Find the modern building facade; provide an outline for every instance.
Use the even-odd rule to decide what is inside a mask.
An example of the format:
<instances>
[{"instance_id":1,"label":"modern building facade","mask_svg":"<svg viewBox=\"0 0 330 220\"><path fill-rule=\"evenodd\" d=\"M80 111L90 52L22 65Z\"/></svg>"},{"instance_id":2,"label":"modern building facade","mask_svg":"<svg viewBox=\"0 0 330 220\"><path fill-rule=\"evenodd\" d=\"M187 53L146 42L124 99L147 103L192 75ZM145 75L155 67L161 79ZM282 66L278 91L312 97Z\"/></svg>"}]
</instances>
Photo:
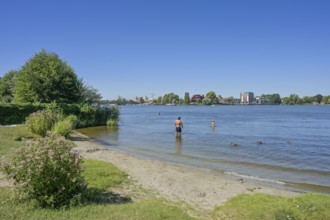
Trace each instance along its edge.
<instances>
[{"instance_id":1,"label":"modern building facade","mask_svg":"<svg viewBox=\"0 0 330 220\"><path fill-rule=\"evenodd\" d=\"M252 92L244 92L240 93L240 100L241 104L253 104L254 102L254 93Z\"/></svg>"}]
</instances>

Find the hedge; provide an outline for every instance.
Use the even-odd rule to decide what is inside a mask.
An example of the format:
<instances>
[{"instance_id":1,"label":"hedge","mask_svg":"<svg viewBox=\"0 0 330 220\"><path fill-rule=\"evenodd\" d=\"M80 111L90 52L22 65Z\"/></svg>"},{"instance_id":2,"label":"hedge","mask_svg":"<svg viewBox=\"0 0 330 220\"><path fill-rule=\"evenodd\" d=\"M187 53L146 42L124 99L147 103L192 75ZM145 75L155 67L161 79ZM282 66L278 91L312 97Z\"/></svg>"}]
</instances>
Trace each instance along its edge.
<instances>
[{"instance_id":1,"label":"hedge","mask_svg":"<svg viewBox=\"0 0 330 220\"><path fill-rule=\"evenodd\" d=\"M110 108L100 107L91 106L86 104L75 104L55 103L62 111L64 115L76 115L79 121L77 127L85 127L102 125L106 125L107 120L110 119L118 120L119 116L119 112L118 108L114 107ZM49 104L18 104L4 103L0 103L0 125L21 124L25 122L26 117L35 112L39 110L45 109Z\"/></svg>"},{"instance_id":2,"label":"hedge","mask_svg":"<svg viewBox=\"0 0 330 220\"><path fill-rule=\"evenodd\" d=\"M0 124L4 125L13 124L20 124L25 122L25 118L31 114L32 113L46 108L46 104L16 104L4 103L0 103Z\"/></svg>"}]
</instances>

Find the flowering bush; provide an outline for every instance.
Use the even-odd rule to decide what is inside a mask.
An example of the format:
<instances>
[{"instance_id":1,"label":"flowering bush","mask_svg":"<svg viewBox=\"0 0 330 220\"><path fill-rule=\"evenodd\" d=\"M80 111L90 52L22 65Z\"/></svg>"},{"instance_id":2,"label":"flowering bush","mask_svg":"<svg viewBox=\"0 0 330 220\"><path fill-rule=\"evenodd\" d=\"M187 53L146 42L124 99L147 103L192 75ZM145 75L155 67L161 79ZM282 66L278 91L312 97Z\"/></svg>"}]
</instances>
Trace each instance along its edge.
<instances>
[{"instance_id":1,"label":"flowering bush","mask_svg":"<svg viewBox=\"0 0 330 220\"><path fill-rule=\"evenodd\" d=\"M34 142L30 142L23 147L17 150L12 160L8 162L2 161L1 165L4 169L8 176L14 180L15 188L19 199L35 200L40 207L46 207L57 208L63 206L73 205L82 202L82 196L86 188L86 184L82 174L82 158L77 152L73 150L74 144L55 133L50 133L48 137L38 139Z\"/></svg>"}]
</instances>

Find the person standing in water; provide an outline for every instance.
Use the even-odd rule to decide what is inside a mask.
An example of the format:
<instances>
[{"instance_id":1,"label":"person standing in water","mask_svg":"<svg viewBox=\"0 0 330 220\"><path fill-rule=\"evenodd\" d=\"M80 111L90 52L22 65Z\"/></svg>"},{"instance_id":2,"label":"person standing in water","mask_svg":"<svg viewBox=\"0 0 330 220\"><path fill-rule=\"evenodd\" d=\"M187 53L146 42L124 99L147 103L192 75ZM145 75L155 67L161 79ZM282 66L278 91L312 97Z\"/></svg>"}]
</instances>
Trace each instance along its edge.
<instances>
[{"instance_id":1,"label":"person standing in water","mask_svg":"<svg viewBox=\"0 0 330 220\"><path fill-rule=\"evenodd\" d=\"M180 137L181 135L182 130L183 126L183 124L181 120L181 117L178 117L175 121L176 133L176 137Z\"/></svg>"},{"instance_id":2,"label":"person standing in water","mask_svg":"<svg viewBox=\"0 0 330 220\"><path fill-rule=\"evenodd\" d=\"M215 121L213 120L212 119L210 127L213 128L215 128Z\"/></svg>"}]
</instances>

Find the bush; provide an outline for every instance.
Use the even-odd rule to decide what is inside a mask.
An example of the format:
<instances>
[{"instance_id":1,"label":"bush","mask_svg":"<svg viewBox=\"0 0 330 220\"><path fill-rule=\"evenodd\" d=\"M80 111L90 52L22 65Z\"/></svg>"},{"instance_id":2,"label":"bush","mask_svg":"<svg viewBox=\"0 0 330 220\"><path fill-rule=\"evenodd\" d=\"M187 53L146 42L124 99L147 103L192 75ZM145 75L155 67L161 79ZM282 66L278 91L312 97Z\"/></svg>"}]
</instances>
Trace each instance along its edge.
<instances>
[{"instance_id":1,"label":"bush","mask_svg":"<svg viewBox=\"0 0 330 220\"><path fill-rule=\"evenodd\" d=\"M34 133L40 135L44 137L48 131L52 130L52 129L56 122L57 122L63 118L63 114L62 114L60 109L53 105L50 105L44 110L33 113L29 116L26 119L26 124L29 129Z\"/></svg>"},{"instance_id":2,"label":"bush","mask_svg":"<svg viewBox=\"0 0 330 220\"><path fill-rule=\"evenodd\" d=\"M110 118L114 121L118 122L119 116L119 109L115 107L109 108L94 107L89 105L83 105L80 109L80 113L78 117L79 118L79 122L77 126L78 128L85 127L94 126L107 125L107 122Z\"/></svg>"},{"instance_id":3,"label":"bush","mask_svg":"<svg viewBox=\"0 0 330 220\"><path fill-rule=\"evenodd\" d=\"M79 121L78 117L75 115L70 115L66 117L65 120L67 120L71 122L72 124L72 129L75 129L76 128Z\"/></svg>"},{"instance_id":4,"label":"bush","mask_svg":"<svg viewBox=\"0 0 330 220\"><path fill-rule=\"evenodd\" d=\"M78 127L85 127L92 126L96 125L95 120L96 117L95 117L97 109L96 108L86 104L87 105L83 105L80 109L80 113L78 117L79 118L79 122Z\"/></svg>"},{"instance_id":5,"label":"bush","mask_svg":"<svg viewBox=\"0 0 330 220\"><path fill-rule=\"evenodd\" d=\"M78 121L78 118L76 116L72 115L71 115L69 116L68 116L62 120L55 123L54 128L53 126L53 131L54 131L63 136L67 138L68 138L70 133L75 127Z\"/></svg>"},{"instance_id":6,"label":"bush","mask_svg":"<svg viewBox=\"0 0 330 220\"><path fill-rule=\"evenodd\" d=\"M55 122L56 121L48 120L52 117L51 116L48 111L42 110L44 111L39 111L31 114L30 116L26 118L26 124L27 126L33 133L38 134L42 136L45 136L47 131L49 131L53 126Z\"/></svg>"},{"instance_id":7,"label":"bush","mask_svg":"<svg viewBox=\"0 0 330 220\"><path fill-rule=\"evenodd\" d=\"M114 119L110 119L108 120L107 121L107 126L112 127L113 126L117 126L118 125L118 121Z\"/></svg>"},{"instance_id":8,"label":"bush","mask_svg":"<svg viewBox=\"0 0 330 220\"><path fill-rule=\"evenodd\" d=\"M82 157L75 151L73 151L74 144L55 133L51 133L49 137L37 139L35 142L31 142L23 147L16 151L12 160L8 162L2 161L1 166L5 171L8 176L14 180L15 188L17 195L20 200L33 200L41 207L58 208L64 206L75 205L82 201L82 194L86 188L85 180L82 176Z\"/></svg>"}]
</instances>

